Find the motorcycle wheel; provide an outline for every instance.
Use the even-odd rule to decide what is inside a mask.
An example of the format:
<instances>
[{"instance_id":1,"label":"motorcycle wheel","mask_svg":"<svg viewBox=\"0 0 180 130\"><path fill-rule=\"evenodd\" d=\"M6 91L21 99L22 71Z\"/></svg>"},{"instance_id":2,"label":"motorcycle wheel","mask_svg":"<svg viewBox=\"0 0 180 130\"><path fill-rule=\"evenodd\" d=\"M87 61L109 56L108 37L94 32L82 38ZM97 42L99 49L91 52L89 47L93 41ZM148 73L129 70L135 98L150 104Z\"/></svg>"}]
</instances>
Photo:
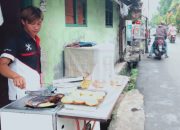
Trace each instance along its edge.
<instances>
[{"instance_id":1,"label":"motorcycle wheel","mask_svg":"<svg viewBox=\"0 0 180 130\"><path fill-rule=\"evenodd\" d=\"M173 38L171 37L170 41L171 43L175 43L175 38Z\"/></svg>"},{"instance_id":2,"label":"motorcycle wheel","mask_svg":"<svg viewBox=\"0 0 180 130\"><path fill-rule=\"evenodd\" d=\"M175 37L173 40L173 43L175 43Z\"/></svg>"},{"instance_id":3,"label":"motorcycle wheel","mask_svg":"<svg viewBox=\"0 0 180 130\"><path fill-rule=\"evenodd\" d=\"M161 56L158 56L158 59L161 60Z\"/></svg>"}]
</instances>

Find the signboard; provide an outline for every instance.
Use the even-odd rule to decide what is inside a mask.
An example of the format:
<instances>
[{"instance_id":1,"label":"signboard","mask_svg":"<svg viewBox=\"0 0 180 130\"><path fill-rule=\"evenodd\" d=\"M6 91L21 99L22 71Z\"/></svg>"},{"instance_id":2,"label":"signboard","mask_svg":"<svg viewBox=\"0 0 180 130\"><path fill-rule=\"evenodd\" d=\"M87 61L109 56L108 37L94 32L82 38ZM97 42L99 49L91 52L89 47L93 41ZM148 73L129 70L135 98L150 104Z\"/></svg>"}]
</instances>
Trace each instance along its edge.
<instances>
[{"instance_id":1,"label":"signboard","mask_svg":"<svg viewBox=\"0 0 180 130\"><path fill-rule=\"evenodd\" d=\"M126 40L128 41L132 41L132 21L130 20L126 20Z\"/></svg>"},{"instance_id":2,"label":"signboard","mask_svg":"<svg viewBox=\"0 0 180 130\"><path fill-rule=\"evenodd\" d=\"M134 24L133 27L133 39L145 39L145 29L143 25L139 24Z\"/></svg>"}]
</instances>

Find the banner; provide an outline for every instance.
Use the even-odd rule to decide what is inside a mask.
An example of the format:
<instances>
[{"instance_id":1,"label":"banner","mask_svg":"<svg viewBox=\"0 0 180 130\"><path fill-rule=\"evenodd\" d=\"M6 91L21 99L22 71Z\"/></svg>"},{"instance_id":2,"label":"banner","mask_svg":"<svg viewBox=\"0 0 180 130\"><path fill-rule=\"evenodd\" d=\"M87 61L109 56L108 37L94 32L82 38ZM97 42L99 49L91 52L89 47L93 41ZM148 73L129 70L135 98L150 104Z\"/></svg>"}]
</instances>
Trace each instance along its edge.
<instances>
[{"instance_id":1,"label":"banner","mask_svg":"<svg viewBox=\"0 0 180 130\"><path fill-rule=\"evenodd\" d=\"M130 20L126 20L126 40L128 41L132 41L132 21Z\"/></svg>"},{"instance_id":2,"label":"banner","mask_svg":"<svg viewBox=\"0 0 180 130\"><path fill-rule=\"evenodd\" d=\"M143 25L139 24L133 24L133 39L145 39L145 29Z\"/></svg>"}]
</instances>

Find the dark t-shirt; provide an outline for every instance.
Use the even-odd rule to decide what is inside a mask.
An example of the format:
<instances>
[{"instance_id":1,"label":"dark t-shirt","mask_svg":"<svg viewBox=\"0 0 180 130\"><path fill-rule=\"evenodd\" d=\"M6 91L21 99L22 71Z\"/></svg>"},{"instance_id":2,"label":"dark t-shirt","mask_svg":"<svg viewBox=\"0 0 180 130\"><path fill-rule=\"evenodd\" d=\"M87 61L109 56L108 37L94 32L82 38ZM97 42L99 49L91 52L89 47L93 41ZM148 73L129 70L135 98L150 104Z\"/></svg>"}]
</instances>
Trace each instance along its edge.
<instances>
[{"instance_id":1,"label":"dark t-shirt","mask_svg":"<svg viewBox=\"0 0 180 130\"><path fill-rule=\"evenodd\" d=\"M13 59L16 58L20 60L23 63L31 68L35 70L39 73L41 73L40 55L40 40L38 36L36 36L36 40L35 40L28 35L24 30L18 37L10 39L5 45L5 46L2 52L1 57L5 57L11 59L13 63Z\"/></svg>"}]
</instances>

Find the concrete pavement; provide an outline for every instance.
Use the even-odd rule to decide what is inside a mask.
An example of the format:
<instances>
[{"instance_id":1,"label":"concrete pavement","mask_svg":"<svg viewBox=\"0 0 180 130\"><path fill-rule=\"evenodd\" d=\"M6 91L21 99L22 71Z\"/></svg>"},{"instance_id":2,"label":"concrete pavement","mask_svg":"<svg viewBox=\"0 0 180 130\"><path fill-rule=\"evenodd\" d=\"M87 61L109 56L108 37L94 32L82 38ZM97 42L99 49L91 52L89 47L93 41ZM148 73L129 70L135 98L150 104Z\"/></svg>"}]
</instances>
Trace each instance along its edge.
<instances>
[{"instance_id":1,"label":"concrete pavement","mask_svg":"<svg viewBox=\"0 0 180 130\"><path fill-rule=\"evenodd\" d=\"M144 121L145 119L143 105L143 95L136 89L135 89L123 94L122 94L118 102L117 103L115 108L113 112L113 117L109 127L108 130L144 130ZM102 130L104 130L103 128Z\"/></svg>"},{"instance_id":2,"label":"concrete pavement","mask_svg":"<svg viewBox=\"0 0 180 130\"><path fill-rule=\"evenodd\" d=\"M168 42L168 52L169 58L165 59L166 58L162 58L160 61L155 59L149 59L144 56L142 60L139 64L139 75L137 81L137 87L144 96L144 100L145 120L145 130L180 130L180 37L177 37L176 43L172 44Z\"/></svg>"}]
</instances>

